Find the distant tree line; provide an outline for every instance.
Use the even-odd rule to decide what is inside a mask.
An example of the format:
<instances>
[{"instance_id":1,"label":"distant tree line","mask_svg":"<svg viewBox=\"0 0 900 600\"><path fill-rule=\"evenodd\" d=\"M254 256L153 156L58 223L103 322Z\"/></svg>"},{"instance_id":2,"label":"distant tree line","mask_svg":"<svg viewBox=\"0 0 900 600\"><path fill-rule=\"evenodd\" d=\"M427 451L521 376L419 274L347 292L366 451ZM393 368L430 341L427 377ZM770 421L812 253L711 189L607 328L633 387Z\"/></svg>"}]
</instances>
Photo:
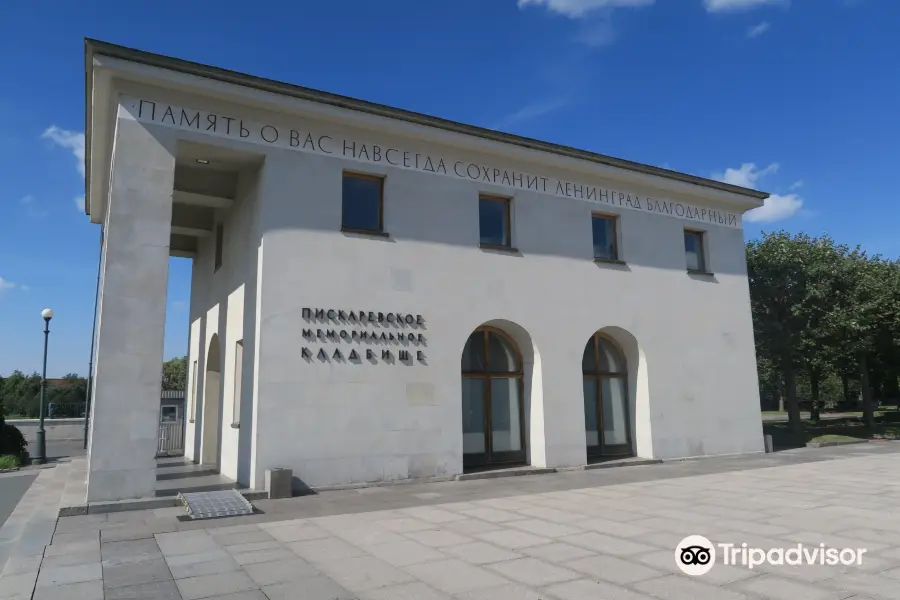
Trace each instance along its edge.
<instances>
[{"instance_id":1,"label":"distant tree line","mask_svg":"<svg viewBox=\"0 0 900 600\"><path fill-rule=\"evenodd\" d=\"M812 419L817 420L823 407L862 409L865 426L874 427L876 405L900 403L900 262L835 243L829 236L813 237L781 231L767 234L746 244L749 281L761 396L764 408L786 407L793 432L802 432L801 405L810 410Z\"/></svg>"},{"instance_id":2,"label":"distant tree line","mask_svg":"<svg viewBox=\"0 0 900 600\"><path fill-rule=\"evenodd\" d=\"M35 372L28 376L18 370L4 378L0 376L0 401L7 418L38 418L40 414L40 393L41 375ZM59 379L48 380L45 404L45 416L49 416L49 404L54 404L54 417L83 417L87 386L86 380L73 372Z\"/></svg>"},{"instance_id":3,"label":"distant tree line","mask_svg":"<svg viewBox=\"0 0 900 600\"><path fill-rule=\"evenodd\" d=\"M40 414L40 397L41 375L37 372L27 375L17 370L5 377L0 376L0 410L9 418L38 418ZM52 416L60 418L67 417L79 418L84 416L87 394L87 380L75 373L70 373L59 379L47 379L45 405L45 418L50 416L50 404L54 404ZM172 359L163 363L162 374L162 390L186 390L187 357Z\"/></svg>"}]
</instances>

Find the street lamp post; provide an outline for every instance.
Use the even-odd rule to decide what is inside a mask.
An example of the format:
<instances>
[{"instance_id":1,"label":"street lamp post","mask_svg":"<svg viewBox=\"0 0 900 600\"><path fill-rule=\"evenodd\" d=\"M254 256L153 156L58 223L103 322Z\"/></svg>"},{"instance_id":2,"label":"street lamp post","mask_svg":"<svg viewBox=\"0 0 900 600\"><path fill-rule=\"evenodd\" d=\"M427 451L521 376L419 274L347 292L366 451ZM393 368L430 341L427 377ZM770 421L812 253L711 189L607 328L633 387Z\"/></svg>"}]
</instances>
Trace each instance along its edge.
<instances>
[{"instance_id":1,"label":"street lamp post","mask_svg":"<svg viewBox=\"0 0 900 600\"><path fill-rule=\"evenodd\" d=\"M49 333L49 324L54 315L53 311L49 308L43 310L41 314L45 322L44 333L44 343L43 364L40 397L40 420L36 438L37 452L35 457L31 461L36 464L44 464L47 462L46 453L46 446L44 422L44 412L46 389L46 374L47 356Z\"/></svg>"}]
</instances>

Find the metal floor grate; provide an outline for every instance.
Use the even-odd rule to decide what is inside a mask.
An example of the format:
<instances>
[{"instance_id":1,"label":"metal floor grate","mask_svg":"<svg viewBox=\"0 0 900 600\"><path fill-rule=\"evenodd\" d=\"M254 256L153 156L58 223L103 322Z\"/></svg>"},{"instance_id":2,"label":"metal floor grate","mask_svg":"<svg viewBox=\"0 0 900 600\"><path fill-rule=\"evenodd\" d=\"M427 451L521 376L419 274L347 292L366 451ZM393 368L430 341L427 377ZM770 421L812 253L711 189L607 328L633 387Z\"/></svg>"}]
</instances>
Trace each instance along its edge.
<instances>
[{"instance_id":1,"label":"metal floor grate","mask_svg":"<svg viewBox=\"0 0 900 600\"><path fill-rule=\"evenodd\" d=\"M253 514L253 506L238 490L231 490L178 493L178 500L185 505L188 516L194 520L222 517L248 515Z\"/></svg>"}]
</instances>

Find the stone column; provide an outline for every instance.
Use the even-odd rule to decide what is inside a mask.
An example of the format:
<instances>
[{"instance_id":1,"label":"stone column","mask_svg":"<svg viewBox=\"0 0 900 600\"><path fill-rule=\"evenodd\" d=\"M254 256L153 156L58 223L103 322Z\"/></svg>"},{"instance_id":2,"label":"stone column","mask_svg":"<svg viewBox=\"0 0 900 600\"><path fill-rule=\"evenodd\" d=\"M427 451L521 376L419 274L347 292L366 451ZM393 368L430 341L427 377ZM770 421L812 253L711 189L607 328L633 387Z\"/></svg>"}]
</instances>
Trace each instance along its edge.
<instances>
[{"instance_id":1,"label":"stone column","mask_svg":"<svg viewBox=\"0 0 900 600\"><path fill-rule=\"evenodd\" d=\"M155 490L161 383L161 367L163 352L175 155L175 140L170 132L145 126L125 116L117 121L110 179L110 195L105 218L105 244L99 312L91 429L87 475L87 502L107 501L154 496Z\"/></svg>"}]
</instances>

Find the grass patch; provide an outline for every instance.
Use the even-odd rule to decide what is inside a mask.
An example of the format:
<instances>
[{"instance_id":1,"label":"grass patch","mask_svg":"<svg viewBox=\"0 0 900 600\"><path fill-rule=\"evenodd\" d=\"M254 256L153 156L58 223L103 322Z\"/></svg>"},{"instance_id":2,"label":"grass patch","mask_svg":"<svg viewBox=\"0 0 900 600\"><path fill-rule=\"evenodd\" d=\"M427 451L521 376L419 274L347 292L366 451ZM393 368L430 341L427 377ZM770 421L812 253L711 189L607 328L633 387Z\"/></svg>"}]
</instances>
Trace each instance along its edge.
<instances>
[{"instance_id":1,"label":"grass patch","mask_svg":"<svg viewBox=\"0 0 900 600\"><path fill-rule=\"evenodd\" d=\"M860 439L853 437L844 435L834 434L827 434L819 436L810 439L810 442L818 443L827 442L842 442L857 441Z\"/></svg>"},{"instance_id":2,"label":"grass patch","mask_svg":"<svg viewBox=\"0 0 900 600\"><path fill-rule=\"evenodd\" d=\"M799 447L804 446L809 442L862 440L877 439L900 439L900 423L889 423L883 422L877 423L874 429L867 429L860 418L851 417L814 422L809 420L803 420L804 430L803 434L793 434L787 421L763 424L764 433L772 435L774 446L779 449Z\"/></svg>"},{"instance_id":3,"label":"grass patch","mask_svg":"<svg viewBox=\"0 0 900 600\"><path fill-rule=\"evenodd\" d=\"M4 455L0 457L0 470L11 469L15 469L19 467L20 463L19 458L13 455Z\"/></svg>"}]
</instances>

